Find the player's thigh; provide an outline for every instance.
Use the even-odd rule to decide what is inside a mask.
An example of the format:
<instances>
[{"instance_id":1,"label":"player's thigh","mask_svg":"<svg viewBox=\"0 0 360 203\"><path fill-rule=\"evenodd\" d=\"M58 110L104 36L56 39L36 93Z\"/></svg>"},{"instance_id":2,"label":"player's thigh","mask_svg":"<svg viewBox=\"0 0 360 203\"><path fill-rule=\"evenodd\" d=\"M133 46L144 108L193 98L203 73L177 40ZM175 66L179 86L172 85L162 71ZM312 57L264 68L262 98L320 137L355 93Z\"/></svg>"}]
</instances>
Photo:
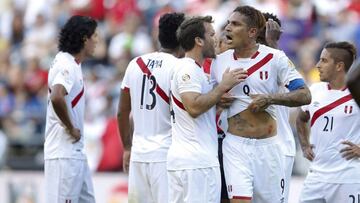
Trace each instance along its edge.
<instances>
[{"instance_id":1,"label":"player's thigh","mask_svg":"<svg viewBox=\"0 0 360 203\"><path fill-rule=\"evenodd\" d=\"M326 184L324 183L319 182L309 181L309 177L307 177L304 182L303 188L301 192L300 199L299 203L325 203L325 199L324 188L326 188Z\"/></svg>"},{"instance_id":2,"label":"player's thigh","mask_svg":"<svg viewBox=\"0 0 360 203\"><path fill-rule=\"evenodd\" d=\"M285 184L285 157L279 144L275 140L274 142L264 143L254 147L254 154L256 158L253 160L254 184L254 192L253 203L263 203L284 202Z\"/></svg>"},{"instance_id":3,"label":"player's thigh","mask_svg":"<svg viewBox=\"0 0 360 203\"><path fill-rule=\"evenodd\" d=\"M184 185L184 202L191 203L201 203L205 202L210 203L220 203L221 183L220 171L219 167L212 167L210 168L206 168L189 170L185 170L185 174L182 178Z\"/></svg>"},{"instance_id":4,"label":"player's thigh","mask_svg":"<svg viewBox=\"0 0 360 203\"><path fill-rule=\"evenodd\" d=\"M291 179L293 167L294 161L294 156L289 156L285 155L285 171L284 188L284 196L285 200L284 203L287 203L289 198L288 199L289 194Z\"/></svg>"},{"instance_id":5,"label":"player's thigh","mask_svg":"<svg viewBox=\"0 0 360 203\"><path fill-rule=\"evenodd\" d=\"M185 201L183 201L184 191L184 186L182 180L183 175L184 177L185 170L173 170L167 172L168 182L168 197L169 203L181 203Z\"/></svg>"},{"instance_id":6,"label":"player's thigh","mask_svg":"<svg viewBox=\"0 0 360 203\"><path fill-rule=\"evenodd\" d=\"M80 194L79 203L94 203L97 201L95 201L93 185L91 174L87 161L84 161L83 166L83 172L84 179Z\"/></svg>"},{"instance_id":7,"label":"player's thigh","mask_svg":"<svg viewBox=\"0 0 360 203\"><path fill-rule=\"evenodd\" d=\"M326 197L326 202L329 203L336 203L340 202L345 203L360 203L360 185L359 183L355 184L330 184L329 182Z\"/></svg>"},{"instance_id":8,"label":"player's thigh","mask_svg":"<svg viewBox=\"0 0 360 203\"><path fill-rule=\"evenodd\" d=\"M151 195L150 186L147 179L148 178L147 173L148 163L136 162L131 161L130 164L129 168L128 187L128 196L129 202L151 202Z\"/></svg>"},{"instance_id":9,"label":"player's thigh","mask_svg":"<svg viewBox=\"0 0 360 203\"><path fill-rule=\"evenodd\" d=\"M238 199L242 200L251 199L253 195L253 175L251 159L249 158L251 153L251 147L245 144L239 143L236 142L236 138L234 141L234 136L228 134L223 141L223 164L224 172L227 188L229 199Z\"/></svg>"},{"instance_id":10,"label":"player's thigh","mask_svg":"<svg viewBox=\"0 0 360 203\"><path fill-rule=\"evenodd\" d=\"M150 189L151 191L154 202L161 203L167 203L168 201L168 180L167 175L166 162L158 162L154 163L150 163L149 176L149 180L151 187Z\"/></svg>"},{"instance_id":11,"label":"player's thigh","mask_svg":"<svg viewBox=\"0 0 360 203\"><path fill-rule=\"evenodd\" d=\"M80 193L84 179L83 180L82 169L83 160L71 159L55 159L53 160L47 160L46 168L45 170L46 186L47 194L47 198L46 196L47 201L56 203L57 202L63 202L70 201L73 203L78 203Z\"/></svg>"}]
</instances>

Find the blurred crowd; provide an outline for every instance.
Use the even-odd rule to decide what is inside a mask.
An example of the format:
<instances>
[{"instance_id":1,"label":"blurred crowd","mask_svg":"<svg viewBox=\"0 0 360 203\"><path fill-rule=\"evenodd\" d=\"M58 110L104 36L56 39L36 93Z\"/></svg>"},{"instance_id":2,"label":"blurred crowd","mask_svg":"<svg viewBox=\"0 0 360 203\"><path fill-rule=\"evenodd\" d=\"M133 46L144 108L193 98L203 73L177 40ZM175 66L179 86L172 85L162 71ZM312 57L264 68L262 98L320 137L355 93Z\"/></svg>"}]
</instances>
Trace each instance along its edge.
<instances>
[{"instance_id":1,"label":"blurred crowd","mask_svg":"<svg viewBox=\"0 0 360 203\"><path fill-rule=\"evenodd\" d=\"M225 24L227 17L236 6L245 4L253 6L261 11L275 14L282 22L282 35L280 41L280 49L284 50L307 80L308 84L318 81L318 74L315 66L323 45L329 41L351 41L360 49L360 0L169 0L0 0L0 166L12 168L31 169L42 168L43 161L42 148L44 137L45 119L48 89L47 84L47 72L51 62L57 51L57 39L59 30L71 15L77 14L91 16L99 21L100 42L97 46L95 57L82 64L86 85L86 115L85 132L87 152L91 169L99 171L114 171L121 170L122 149L116 122L116 114L121 81L128 63L135 56L157 50L157 21L163 13L174 11L184 12L188 15L212 15L215 19L215 27L219 32Z\"/></svg>"}]
</instances>

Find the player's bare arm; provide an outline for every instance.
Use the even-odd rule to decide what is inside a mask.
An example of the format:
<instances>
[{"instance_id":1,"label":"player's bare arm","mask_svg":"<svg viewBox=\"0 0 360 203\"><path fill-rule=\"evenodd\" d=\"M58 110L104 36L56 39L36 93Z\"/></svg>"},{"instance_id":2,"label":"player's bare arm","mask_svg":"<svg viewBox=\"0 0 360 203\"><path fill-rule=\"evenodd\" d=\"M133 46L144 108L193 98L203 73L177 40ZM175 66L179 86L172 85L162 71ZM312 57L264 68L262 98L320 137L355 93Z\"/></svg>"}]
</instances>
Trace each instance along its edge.
<instances>
[{"instance_id":1,"label":"player's bare arm","mask_svg":"<svg viewBox=\"0 0 360 203\"><path fill-rule=\"evenodd\" d=\"M339 151L342 153L342 157L343 157L347 160L355 159L360 158L360 146L357 144L353 143L349 141L343 141L342 143L345 147Z\"/></svg>"},{"instance_id":2,"label":"player's bare arm","mask_svg":"<svg viewBox=\"0 0 360 203\"><path fill-rule=\"evenodd\" d=\"M278 41L282 32L280 28L280 26L277 22L270 18L266 23L265 39L267 43L267 45L273 48L277 49L278 47Z\"/></svg>"},{"instance_id":3,"label":"player's bare arm","mask_svg":"<svg viewBox=\"0 0 360 203\"><path fill-rule=\"evenodd\" d=\"M310 134L310 130L308 120L309 122L310 118L309 112L305 112L300 109L299 108L298 115L296 121L296 127L298 134L300 142L304 157L311 161L314 159L315 155L312 149L314 148L314 146L310 144L309 139Z\"/></svg>"},{"instance_id":4,"label":"player's bare arm","mask_svg":"<svg viewBox=\"0 0 360 203\"><path fill-rule=\"evenodd\" d=\"M222 82L211 91L208 93L203 95L199 93L193 92L187 92L180 94L183 103L186 110L193 118L197 117L208 110L213 106L218 103L223 95L229 90L236 85L243 81L247 78L247 74L246 70L240 69L235 69L230 72L229 68L224 72Z\"/></svg>"},{"instance_id":5,"label":"player's bare arm","mask_svg":"<svg viewBox=\"0 0 360 203\"><path fill-rule=\"evenodd\" d=\"M311 94L308 88L306 87L302 87L302 88L286 93L279 94L263 95L251 95L251 96L253 100L251 104L249 105L249 109L253 111L254 112L264 111L269 105L279 105L291 107L295 107L308 104L311 102Z\"/></svg>"},{"instance_id":6,"label":"player's bare arm","mask_svg":"<svg viewBox=\"0 0 360 203\"><path fill-rule=\"evenodd\" d=\"M81 137L80 130L74 127L69 116L67 107L66 102L64 97L65 97L67 93L65 88L61 85L57 84L58 85L54 85L51 89L51 92L50 99L53 106L55 112L65 127L68 134L74 139L74 143L80 140Z\"/></svg>"},{"instance_id":7,"label":"player's bare arm","mask_svg":"<svg viewBox=\"0 0 360 203\"><path fill-rule=\"evenodd\" d=\"M130 93L126 90L121 90L121 94L119 103L118 108L117 119L118 117L118 125L120 134L124 149L123 158L123 170L128 173L129 166L131 149L132 143L130 127L130 118L131 106Z\"/></svg>"}]
</instances>

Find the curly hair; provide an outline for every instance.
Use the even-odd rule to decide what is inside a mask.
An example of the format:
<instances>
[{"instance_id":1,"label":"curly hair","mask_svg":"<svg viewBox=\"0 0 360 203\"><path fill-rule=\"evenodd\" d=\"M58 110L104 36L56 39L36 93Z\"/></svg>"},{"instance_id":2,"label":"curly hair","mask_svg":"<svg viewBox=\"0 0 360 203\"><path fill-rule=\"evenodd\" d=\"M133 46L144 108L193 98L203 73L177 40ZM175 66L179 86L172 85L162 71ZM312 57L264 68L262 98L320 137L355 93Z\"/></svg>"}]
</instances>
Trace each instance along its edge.
<instances>
[{"instance_id":1,"label":"curly hair","mask_svg":"<svg viewBox=\"0 0 360 203\"><path fill-rule=\"evenodd\" d=\"M347 72L350 68L353 62L356 58L357 52L356 47L352 44L348 42L344 41L340 42L331 42L326 44L324 48L328 50L329 51L332 58L333 58L336 63L341 62L343 62L345 65L345 71Z\"/></svg>"},{"instance_id":2,"label":"curly hair","mask_svg":"<svg viewBox=\"0 0 360 203\"><path fill-rule=\"evenodd\" d=\"M266 21L271 18L272 19L281 27L281 22L279 18L274 14L266 12L267 13L262 13ZM268 45L266 41L265 36L266 28L264 27L259 34L256 40L257 42L261 44Z\"/></svg>"},{"instance_id":3,"label":"curly hair","mask_svg":"<svg viewBox=\"0 0 360 203\"><path fill-rule=\"evenodd\" d=\"M163 15L162 15L160 19L159 20L159 33L158 38L161 45L161 47L169 49L175 49L179 47L179 42L177 39L176 34L176 30L185 19L185 17L184 13L167 13Z\"/></svg>"},{"instance_id":4,"label":"curly hair","mask_svg":"<svg viewBox=\"0 0 360 203\"><path fill-rule=\"evenodd\" d=\"M59 42L58 47L59 51L71 53L69 54L76 54L80 52L84 47L84 43L86 39L87 38L91 38L95 31L97 26L97 22L93 19L91 17L74 15L76 16L73 16L69 19L61 30L59 36Z\"/></svg>"}]
</instances>

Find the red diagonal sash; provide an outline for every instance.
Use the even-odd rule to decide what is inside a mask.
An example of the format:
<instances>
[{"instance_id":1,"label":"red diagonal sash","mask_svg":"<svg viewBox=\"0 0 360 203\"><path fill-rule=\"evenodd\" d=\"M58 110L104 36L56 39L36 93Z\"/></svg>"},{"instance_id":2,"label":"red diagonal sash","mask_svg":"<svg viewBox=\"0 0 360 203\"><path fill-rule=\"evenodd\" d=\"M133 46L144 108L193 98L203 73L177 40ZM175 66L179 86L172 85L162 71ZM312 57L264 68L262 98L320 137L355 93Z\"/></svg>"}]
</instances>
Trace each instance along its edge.
<instances>
[{"instance_id":1,"label":"red diagonal sash","mask_svg":"<svg viewBox=\"0 0 360 203\"><path fill-rule=\"evenodd\" d=\"M152 74L150 70L148 68L140 56L136 61L136 62L143 73L147 75L147 77L150 77ZM162 88L157 84L156 85L156 91L161 98L167 103L169 104L170 102L169 98Z\"/></svg>"},{"instance_id":2,"label":"red diagonal sash","mask_svg":"<svg viewBox=\"0 0 360 203\"><path fill-rule=\"evenodd\" d=\"M352 99L352 98L351 94L349 94L345 96L340 98L337 100L317 110L314 114L311 120L311 126L313 126L313 125L318 118L322 115L329 111L346 102Z\"/></svg>"},{"instance_id":3,"label":"red diagonal sash","mask_svg":"<svg viewBox=\"0 0 360 203\"><path fill-rule=\"evenodd\" d=\"M186 111L186 110L181 101L179 101L173 94L172 97L174 102L177 106L185 111Z\"/></svg>"},{"instance_id":4,"label":"red diagonal sash","mask_svg":"<svg viewBox=\"0 0 360 203\"><path fill-rule=\"evenodd\" d=\"M72 108L74 108L81 98L83 96L84 92L84 85L81 91L71 102Z\"/></svg>"},{"instance_id":5,"label":"red diagonal sash","mask_svg":"<svg viewBox=\"0 0 360 203\"><path fill-rule=\"evenodd\" d=\"M269 54L265 56L265 57L255 64L248 69L247 72L248 76L249 76L262 67L267 63L273 58L273 54L271 53L269 53Z\"/></svg>"}]
</instances>

